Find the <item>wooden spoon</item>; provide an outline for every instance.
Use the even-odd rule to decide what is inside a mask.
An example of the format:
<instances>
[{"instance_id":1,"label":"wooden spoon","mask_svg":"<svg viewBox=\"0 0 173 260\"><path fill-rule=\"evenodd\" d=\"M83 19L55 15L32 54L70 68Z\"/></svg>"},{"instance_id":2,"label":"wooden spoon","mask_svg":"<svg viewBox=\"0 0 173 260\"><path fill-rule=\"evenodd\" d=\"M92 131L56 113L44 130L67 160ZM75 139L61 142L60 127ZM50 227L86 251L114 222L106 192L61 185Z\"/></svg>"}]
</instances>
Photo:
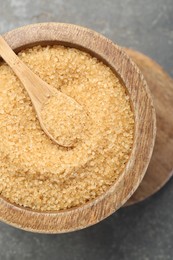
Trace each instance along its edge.
<instances>
[{"instance_id":1,"label":"wooden spoon","mask_svg":"<svg viewBox=\"0 0 173 260\"><path fill-rule=\"evenodd\" d=\"M59 145L66 147L72 147L76 141L75 135L72 140L68 140L63 136L57 140L49 131L43 120L41 115L41 111L43 111L45 105L50 97L57 97L57 104L64 102L65 105L70 107L74 106L74 107L79 113L83 112L82 107L75 100L61 92L56 89L45 82L30 70L18 57L3 38L4 37L0 36L0 55L12 69L20 80L25 88L31 100L36 112L38 119L43 130L49 138Z\"/></svg>"}]
</instances>

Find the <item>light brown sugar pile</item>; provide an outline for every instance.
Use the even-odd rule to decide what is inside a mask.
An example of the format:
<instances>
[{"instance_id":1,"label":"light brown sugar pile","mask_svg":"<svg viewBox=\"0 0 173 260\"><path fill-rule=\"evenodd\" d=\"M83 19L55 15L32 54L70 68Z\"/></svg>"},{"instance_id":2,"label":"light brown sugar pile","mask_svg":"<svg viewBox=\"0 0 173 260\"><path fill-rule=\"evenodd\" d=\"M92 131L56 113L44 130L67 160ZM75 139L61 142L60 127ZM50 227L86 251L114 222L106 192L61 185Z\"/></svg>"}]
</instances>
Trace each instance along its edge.
<instances>
[{"instance_id":1,"label":"light brown sugar pile","mask_svg":"<svg viewBox=\"0 0 173 260\"><path fill-rule=\"evenodd\" d=\"M10 68L3 62L0 63L0 192L1 196L18 205L41 211L58 210L65 209L81 205L93 199L102 194L114 183L125 167L130 155L133 143L134 125L134 116L130 106L129 98L124 88L110 68L88 54L72 48L68 48L60 46L51 46L43 47L37 46L23 51L18 55L36 74L49 84L71 97L83 107L89 116L89 122L85 119L84 128L80 122L75 129L71 129L72 133L79 139L73 148L66 148L55 144L46 135L41 128L32 105L29 97L21 83ZM59 126L52 120L50 115L50 121L52 125L52 132ZM67 132L74 123L71 125L67 126ZM73 116L77 119L78 115Z\"/></svg>"},{"instance_id":2,"label":"light brown sugar pile","mask_svg":"<svg viewBox=\"0 0 173 260\"><path fill-rule=\"evenodd\" d=\"M86 112L75 100L68 97L64 95L59 96L57 92L57 95L52 95L44 105L41 111L41 117L43 121L45 126L51 135L58 143L58 144L62 145L66 147L72 147L76 145L80 141L84 138L86 138L85 134L88 129L90 129L89 123L91 123L89 117Z\"/></svg>"}]
</instances>

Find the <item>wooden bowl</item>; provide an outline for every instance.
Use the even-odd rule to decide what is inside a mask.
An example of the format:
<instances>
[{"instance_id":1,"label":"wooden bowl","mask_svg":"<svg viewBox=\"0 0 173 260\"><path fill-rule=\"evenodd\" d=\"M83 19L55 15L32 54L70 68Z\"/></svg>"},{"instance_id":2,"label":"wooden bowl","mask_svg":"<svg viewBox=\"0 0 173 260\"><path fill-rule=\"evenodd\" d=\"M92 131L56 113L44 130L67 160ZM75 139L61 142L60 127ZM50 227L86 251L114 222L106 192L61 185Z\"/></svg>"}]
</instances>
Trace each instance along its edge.
<instances>
[{"instance_id":1,"label":"wooden bowl","mask_svg":"<svg viewBox=\"0 0 173 260\"><path fill-rule=\"evenodd\" d=\"M150 92L142 74L126 53L118 46L103 36L91 30L74 25L55 23L44 23L26 26L9 32L4 35L5 39L11 47L17 52L22 49L40 44L45 45L59 44L77 48L85 51L98 58L112 68L125 85L130 97L135 119L135 129L133 149L129 160L124 170L117 180L104 194L82 206L58 212L42 212L34 211L15 205L0 197L0 220L1 220L13 226L29 231L45 233L60 233L78 230L94 224L104 219L121 207L131 196L136 190L143 178L149 163L152 153L154 145L156 130L155 112Z\"/></svg>"}]
</instances>

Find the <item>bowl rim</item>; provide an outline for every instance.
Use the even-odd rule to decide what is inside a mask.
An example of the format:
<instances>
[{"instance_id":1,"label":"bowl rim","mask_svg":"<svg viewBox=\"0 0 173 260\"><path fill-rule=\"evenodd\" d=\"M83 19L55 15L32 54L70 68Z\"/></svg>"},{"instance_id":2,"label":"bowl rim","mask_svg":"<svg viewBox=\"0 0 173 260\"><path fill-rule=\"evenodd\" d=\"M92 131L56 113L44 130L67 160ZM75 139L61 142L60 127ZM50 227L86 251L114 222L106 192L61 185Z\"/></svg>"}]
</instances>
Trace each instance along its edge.
<instances>
[{"instance_id":1,"label":"bowl rim","mask_svg":"<svg viewBox=\"0 0 173 260\"><path fill-rule=\"evenodd\" d=\"M0 196L0 220L13 226L29 231L43 233L63 233L78 230L95 224L107 217L121 207L130 197L136 190L143 178L149 163L153 150L156 133L156 120L155 111L150 91L143 76L135 64L123 50L123 49L102 35L92 30L77 25L61 23L39 23L29 25L15 29L3 35L5 39L12 48L17 51L35 45L60 44L71 47L75 47L91 53L98 58L103 60L117 73L124 83L129 94L134 109L135 123L135 134L133 147L130 158L124 170L117 180L105 193L93 200L79 207L57 212L41 212L30 210L26 208L15 205Z\"/></svg>"}]
</instances>

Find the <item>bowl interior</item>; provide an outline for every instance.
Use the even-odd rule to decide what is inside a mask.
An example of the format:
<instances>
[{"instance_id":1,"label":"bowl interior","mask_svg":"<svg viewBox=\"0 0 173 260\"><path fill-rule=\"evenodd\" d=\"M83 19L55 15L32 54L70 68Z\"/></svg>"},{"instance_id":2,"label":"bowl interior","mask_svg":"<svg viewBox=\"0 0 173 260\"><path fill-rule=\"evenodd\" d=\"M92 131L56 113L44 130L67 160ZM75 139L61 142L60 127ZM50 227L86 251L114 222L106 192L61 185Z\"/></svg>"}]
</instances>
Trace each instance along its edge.
<instances>
[{"instance_id":1,"label":"bowl interior","mask_svg":"<svg viewBox=\"0 0 173 260\"><path fill-rule=\"evenodd\" d=\"M15 49L12 50L14 50L16 54L25 49L34 47L39 45L45 47L43 46L48 46L59 45L72 48L75 48L90 54L93 57L95 57L109 67L110 67L113 72L117 77L123 86L124 86L125 90L129 97L130 97L130 96L129 92L125 85L122 78L121 77L117 72L114 67L112 67L108 60L106 60L101 56L96 53L95 53L90 49L85 48L82 46L74 43L68 42L63 42L58 40L56 41L50 41L49 40L45 41L34 42L21 46L20 46ZM39 213L55 213L60 212L58 211L42 211L34 210L29 208L23 207L11 202L7 199L0 195L5 201L21 209L25 208L24 209L26 210ZM61 212L65 212L80 208L84 206L77 206L70 209L62 210L60 210ZM135 114L135 110L132 102L130 98L130 102L131 108L134 114ZM94 199L93 200L93 201L98 199L100 197L104 196L104 195L107 191L101 195ZM117 182L118 178L120 178L121 174L118 176L115 182ZM87 202L84 204L89 204L91 201ZM111 188L114 184L109 187ZM135 136L135 132L134 130L134 134Z\"/></svg>"}]
</instances>

